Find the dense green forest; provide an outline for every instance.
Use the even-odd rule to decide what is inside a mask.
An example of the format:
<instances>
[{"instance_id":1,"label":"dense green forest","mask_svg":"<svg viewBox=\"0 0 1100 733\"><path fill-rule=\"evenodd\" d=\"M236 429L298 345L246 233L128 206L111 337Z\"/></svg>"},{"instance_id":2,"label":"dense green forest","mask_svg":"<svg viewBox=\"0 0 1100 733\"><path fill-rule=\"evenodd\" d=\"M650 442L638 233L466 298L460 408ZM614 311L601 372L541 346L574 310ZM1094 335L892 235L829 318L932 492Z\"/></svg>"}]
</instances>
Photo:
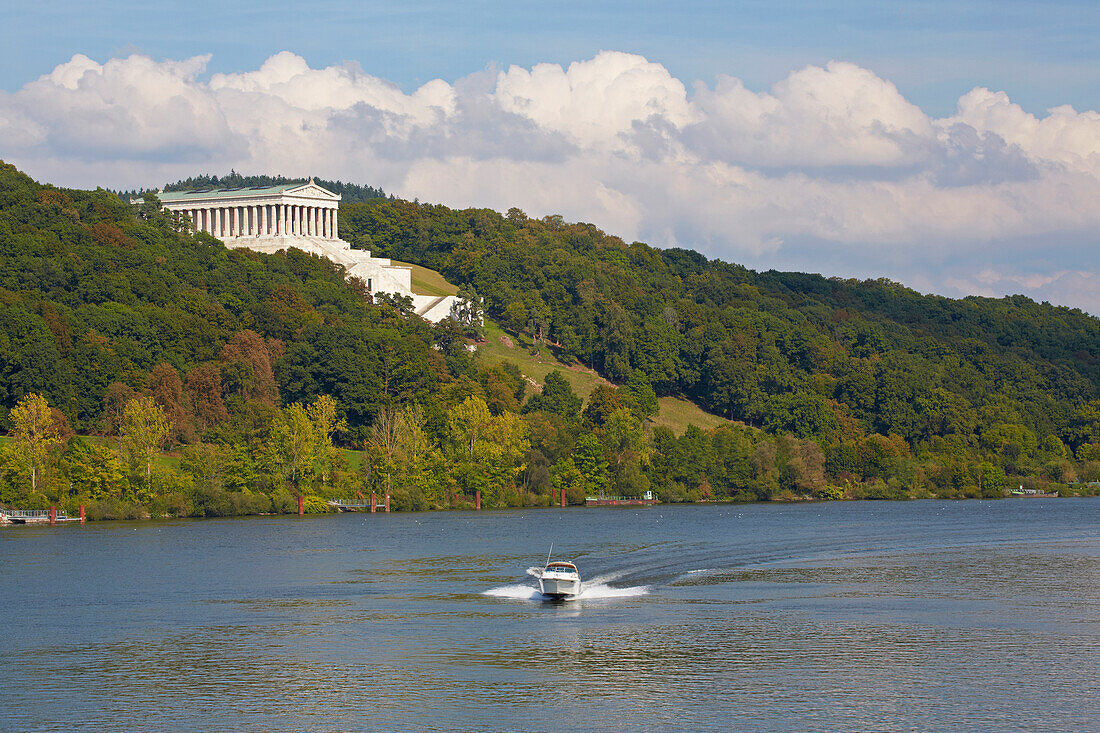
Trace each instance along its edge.
<instances>
[{"instance_id":1,"label":"dense green forest","mask_svg":"<svg viewBox=\"0 0 1100 733\"><path fill-rule=\"evenodd\" d=\"M842 281L791 273L757 273L687 252L626 243L589 225L480 210L460 211L379 197L341 207L341 231L355 246L436 269L483 303L488 315L526 344L593 367L618 386L599 386L582 402L560 372L533 387L513 363L484 363L466 347L475 333L449 321L436 327L404 312L399 301L373 298L332 263L295 251L274 256L227 248L206 234L180 231L154 206L136 210L109 192L43 187L6 164L0 170L0 407L7 438L0 447L0 502L28 506L88 504L92 517L287 512L303 494L311 510L323 510L325 498L389 492L400 510L466 505L479 490L488 505L540 505L560 489L573 504L594 493L633 495L652 489L665 501L1003 496L1016 483L1079 494L1100 477L1100 321L1086 314L1021 298L952 300L918 294L894 283ZM658 396L676 394L732 421L714 429L689 428L679 435L650 423Z\"/></svg>"}]
</instances>

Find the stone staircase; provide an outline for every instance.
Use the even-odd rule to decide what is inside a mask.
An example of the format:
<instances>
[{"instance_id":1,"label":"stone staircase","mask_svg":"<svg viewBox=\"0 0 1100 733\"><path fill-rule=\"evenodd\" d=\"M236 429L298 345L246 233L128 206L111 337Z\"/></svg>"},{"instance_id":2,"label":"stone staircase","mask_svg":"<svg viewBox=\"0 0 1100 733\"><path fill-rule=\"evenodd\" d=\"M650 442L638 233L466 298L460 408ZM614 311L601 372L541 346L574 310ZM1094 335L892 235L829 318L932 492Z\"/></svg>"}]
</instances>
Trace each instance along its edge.
<instances>
[{"instance_id":1,"label":"stone staircase","mask_svg":"<svg viewBox=\"0 0 1100 733\"><path fill-rule=\"evenodd\" d=\"M412 297L415 313L426 320L435 323L449 317L452 305L458 300L455 296L438 296L418 294L412 290L411 280L412 268L392 264L390 258L372 258L368 250L353 249L345 240L303 236L246 236L242 237L228 237L223 240L228 248L246 248L261 252L272 253L294 248L323 257L344 267L348 275L356 277L365 282L371 292L391 292Z\"/></svg>"}]
</instances>

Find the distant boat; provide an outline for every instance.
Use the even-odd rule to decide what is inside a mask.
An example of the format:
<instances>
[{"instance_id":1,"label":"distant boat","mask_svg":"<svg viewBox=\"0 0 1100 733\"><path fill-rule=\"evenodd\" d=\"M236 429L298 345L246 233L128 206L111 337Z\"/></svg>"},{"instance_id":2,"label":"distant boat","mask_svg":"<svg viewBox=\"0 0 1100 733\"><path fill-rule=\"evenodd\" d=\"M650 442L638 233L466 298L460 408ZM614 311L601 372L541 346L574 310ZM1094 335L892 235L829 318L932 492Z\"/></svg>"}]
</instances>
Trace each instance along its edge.
<instances>
[{"instance_id":1,"label":"distant boat","mask_svg":"<svg viewBox=\"0 0 1100 733\"><path fill-rule=\"evenodd\" d=\"M654 496L652 491L647 491L640 497L630 497L616 496L612 497L602 496L586 496L585 501L585 506L604 506L615 507L638 506L646 506L659 503L659 500Z\"/></svg>"}]
</instances>

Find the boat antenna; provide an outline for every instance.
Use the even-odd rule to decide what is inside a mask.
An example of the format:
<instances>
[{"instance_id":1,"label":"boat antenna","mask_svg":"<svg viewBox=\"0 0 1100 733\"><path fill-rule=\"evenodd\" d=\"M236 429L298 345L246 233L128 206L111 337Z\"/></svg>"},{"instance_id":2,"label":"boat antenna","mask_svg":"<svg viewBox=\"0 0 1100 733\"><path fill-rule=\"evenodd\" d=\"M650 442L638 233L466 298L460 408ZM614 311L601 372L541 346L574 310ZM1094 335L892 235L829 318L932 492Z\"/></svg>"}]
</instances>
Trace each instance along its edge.
<instances>
[{"instance_id":1,"label":"boat antenna","mask_svg":"<svg viewBox=\"0 0 1100 733\"><path fill-rule=\"evenodd\" d=\"M554 543L551 543L550 550L548 553L546 564L548 566L552 554L553 544Z\"/></svg>"}]
</instances>

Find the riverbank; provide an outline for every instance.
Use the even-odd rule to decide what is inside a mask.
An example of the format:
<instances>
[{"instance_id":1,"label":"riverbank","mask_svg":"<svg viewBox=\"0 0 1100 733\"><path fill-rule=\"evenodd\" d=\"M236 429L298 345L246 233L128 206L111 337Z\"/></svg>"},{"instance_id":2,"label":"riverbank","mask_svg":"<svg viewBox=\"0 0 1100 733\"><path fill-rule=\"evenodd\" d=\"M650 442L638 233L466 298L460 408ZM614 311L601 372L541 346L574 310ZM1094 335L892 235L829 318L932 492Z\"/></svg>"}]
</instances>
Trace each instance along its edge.
<instances>
[{"instance_id":1,"label":"riverbank","mask_svg":"<svg viewBox=\"0 0 1100 733\"><path fill-rule=\"evenodd\" d=\"M227 492L216 502L209 502L188 508L184 497L166 497L161 501L144 504L119 500L93 501L81 505L76 497L43 506L23 507L6 507L0 504L0 509L36 510L42 514L40 523L48 524L48 514L51 506L68 521L77 517L88 521L139 520L295 515L299 513L299 500L287 492L274 497L254 492ZM1047 485L1043 494L1015 496L1007 490L998 494L970 495L939 495L930 491L892 492L881 490L862 491L860 487L802 495L787 492L767 500L740 500L736 497L690 501L659 501L655 506L719 506L760 504L769 505L863 501L964 500L1034 500L1038 498L1071 498L1100 496L1100 482L1087 484ZM584 502L568 501L562 506L556 497L532 495L523 504L479 507L476 499L457 497L448 504L411 507L406 496L395 494L388 504L383 496L377 497L377 512L446 512L493 511L505 509L604 508L613 509L617 507L586 506ZM331 501L348 499L313 494L301 497L301 515L331 514L350 510L334 505ZM370 513L369 497L360 497L350 501L360 505L349 511ZM0 527L6 524L0 516Z\"/></svg>"}]
</instances>

